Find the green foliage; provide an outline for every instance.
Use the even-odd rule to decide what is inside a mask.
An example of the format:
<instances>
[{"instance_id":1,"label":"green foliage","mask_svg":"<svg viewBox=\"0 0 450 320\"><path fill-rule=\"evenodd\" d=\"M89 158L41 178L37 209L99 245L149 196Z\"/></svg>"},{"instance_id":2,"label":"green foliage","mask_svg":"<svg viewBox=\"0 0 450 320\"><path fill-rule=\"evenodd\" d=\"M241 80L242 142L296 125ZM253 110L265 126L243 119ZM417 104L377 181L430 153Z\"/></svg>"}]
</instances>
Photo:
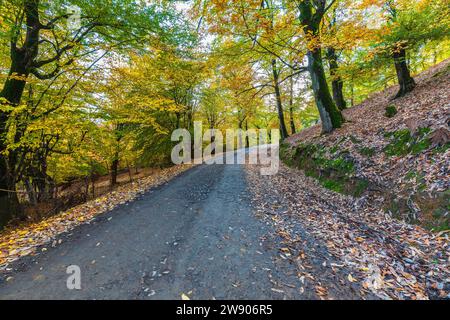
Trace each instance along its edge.
<instances>
[{"instance_id":1,"label":"green foliage","mask_svg":"<svg viewBox=\"0 0 450 320\"><path fill-rule=\"evenodd\" d=\"M388 118L392 118L397 115L398 112L396 107L393 105L389 105L391 106L386 107L385 111L385 116Z\"/></svg>"},{"instance_id":2,"label":"green foliage","mask_svg":"<svg viewBox=\"0 0 450 320\"><path fill-rule=\"evenodd\" d=\"M58 184L87 177L107 174L113 161L119 160L120 166L137 165L144 161L148 165L157 166L163 157L166 164L169 145L163 149L158 147L157 138L163 136L166 144L174 127L175 112L193 100L191 87L199 82L192 80L202 73L193 67L196 63L192 53L198 38L193 27L178 10L174 4L155 2L138 2L130 0L80 0L30 1L9 0L0 2L0 56L1 82L5 83L8 70L11 66L13 47L26 45L32 48L29 43L24 43L27 33L26 16L30 16L30 9L25 3L37 4L38 18L42 28L33 40L36 54L29 76L12 74L27 82L19 105L1 104L1 120L7 115L6 133L2 131L1 140L7 143L0 151L2 157L11 156L10 174L17 176L17 186L29 181L33 183L39 179ZM153 155L152 162L143 158L138 139L156 142L148 152ZM78 17L68 15L68 8L80 8L80 21L74 21ZM136 56L148 59L139 65ZM40 187L35 185L36 191L41 192ZM135 67L126 68L129 63Z\"/></svg>"},{"instance_id":3,"label":"green foliage","mask_svg":"<svg viewBox=\"0 0 450 320\"><path fill-rule=\"evenodd\" d=\"M327 189L331 190L338 193L345 193L345 190L343 184L339 181L328 179L322 178L319 180L321 183L321 185Z\"/></svg>"},{"instance_id":4,"label":"green foliage","mask_svg":"<svg viewBox=\"0 0 450 320\"><path fill-rule=\"evenodd\" d=\"M449 18L450 10L448 4L446 6L446 1L439 0L435 1L429 1L425 4L410 3L405 5L401 4L398 5L392 4L390 10L393 10L391 14L392 18L388 21L387 25L391 31L383 36L383 40L385 45L391 45L401 43L405 44L407 48L411 49L430 41L445 38L450 35L450 22Z\"/></svg>"}]
</instances>

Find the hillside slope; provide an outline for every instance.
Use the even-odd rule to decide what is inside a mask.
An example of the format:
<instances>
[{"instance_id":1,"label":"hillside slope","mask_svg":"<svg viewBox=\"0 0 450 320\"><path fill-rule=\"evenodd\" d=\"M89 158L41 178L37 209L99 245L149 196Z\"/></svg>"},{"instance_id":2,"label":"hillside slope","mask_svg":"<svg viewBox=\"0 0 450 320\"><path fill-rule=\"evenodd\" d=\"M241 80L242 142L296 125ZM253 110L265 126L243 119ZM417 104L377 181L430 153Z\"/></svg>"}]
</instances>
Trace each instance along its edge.
<instances>
[{"instance_id":1,"label":"hillside slope","mask_svg":"<svg viewBox=\"0 0 450 320\"><path fill-rule=\"evenodd\" d=\"M278 175L262 177L255 166L247 166L247 181L257 215L273 226L282 240L279 245L280 256L296 265L305 290L313 290L323 299L363 298L398 299L450 299L450 239L448 214L449 158L448 141L449 93L449 61L445 61L417 77L418 86L414 92L404 98L393 101L388 99L396 94L396 87L375 95L359 106L345 111L347 122L344 127L329 135L321 135L320 126L313 127L289 139L280 149L285 165L281 164ZM398 112L394 117L387 118L385 109L393 104Z\"/></svg>"},{"instance_id":2,"label":"hillside slope","mask_svg":"<svg viewBox=\"0 0 450 320\"><path fill-rule=\"evenodd\" d=\"M321 135L320 126L315 126L289 138L281 151L283 160L291 166L304 170L306 174L319 180L323 186L338 192L355 196L364 200L377 203L389 213L408 222L418 223L437 232L450 229L450 218L448 214L450 154L449 146L450 86L450 60L446 60L416 77L417 87L413 92L402 98L391 101L399 87L392 87L382 92L375 94L363 103L344 112L347 123L340 129L329 135Z\"/></svg>"}]
</instances>

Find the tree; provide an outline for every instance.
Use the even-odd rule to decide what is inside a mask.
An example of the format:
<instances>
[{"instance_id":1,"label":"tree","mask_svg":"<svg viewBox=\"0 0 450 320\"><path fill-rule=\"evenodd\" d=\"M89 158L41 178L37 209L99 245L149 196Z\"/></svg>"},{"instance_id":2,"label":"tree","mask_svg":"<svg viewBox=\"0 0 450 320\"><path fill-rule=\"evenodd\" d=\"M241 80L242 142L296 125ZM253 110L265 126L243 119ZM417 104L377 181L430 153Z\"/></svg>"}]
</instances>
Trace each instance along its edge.
<instances>
[{"instance_id":1,"label":"tree","mask_svg":"<svg viewBox=\"0 0 450 320\"><path fill-rule=\"evenodd\" d=\"M339 74L338 53L337 55L336 49L332 47L328 47L326 53L327 59L329 63L330 74L332 86L333 99L335 103L339 110L343 110L347 107L343 92L344 84L342 78Z\"/></svg>"},{"instance_id":2,"label":"tree","mask_svg":"<svg viewBox=\"0 0 450 320\"><path fill-rule=\"evenodd\" d=\"M105 5L104 1L70 1L10 0L1 2L2 21L6 23L1 29L9 29L8 32L1 32L2 42L7 41L9 46L9 71L0 94L0 197L5 204L6 212L13 214L18 211L18 203L16 193L17 173L14 171L19 157L17 149L8 148L6 136L11 134L11 129L15 130L14 143L18 143L27 125L14 122L19 119L12 115L14 110L27 105L22 102L27 83L34 82L53 82L77 62L83 61L84 65L78 64L78 68L89 68L114 48L118 50L126 47L133 43L137 46L136 40L141 39L171 41L179 35L175 24L167 28L167 23L176 19L173 13L156 5L141 4L137 5L134 1L122 1L120 5ZM68 10L71 6L76 6L80 9L79 24L70 25L70 19L75 18ZM174 38L165 34L169 29Z\"/></svg>"},{"instance_id":3,"label":"tree","mask_svg":"<svg viewBox=\"0 0 450 320\"><path fill-rule=\"evenodd\" d=\"M201 83L205 78L206 70L205 63L196 57L191 50L179 50L175 47L159 44L147 53L142 55L132 54L126 64L121 63L113 64L110 76L106 79L102 89L106 96L106 103L102 100L98 107L104 111L113 127L121 126L124 134L129 135L134 134L134 150L139 153L143 164L166 165L170 163L170 154L174 144L171 140L171 132L180 128L193 130L194 117L199 108L199 103L201 99ZM119 164L114 163L114 168Z\"/></svg>"},{"instance_id":4,"label":"tree","mask_svg":"<svg viewBox=\"0 0 450 320\"><path fill-rule=\"evenodd\" d=\"M303 0L297 4L300 15L299 19L309 40L309 47L307 52L308 66L317 107L318 107L322 122L323 132L327 133L331 132L335 129L341 127L345 119L337 107L332 98L329 90L323 65L322 50L320 38L320 30L321 24L326 13L336 1L329 2L324 0Z\"/></svg>"},{"instance_id":5,"label":"tree","mask_svg":"<svg viewBox=\"0 0 450 320\"><path fill-rule=\"evenodd\" d=\"M296 134L296 128L294 116L294 77L290 77L289 82L289 113L290 121L289 121L292 135Z\"/></svg>"},{"instance_id":6,"label":"tree","mask_svg":"<svg viewBox=\"0 0 450 320\"><path fill-rule=\"evenodd\" d=\"M338 50L334 44L330 44L326 49L326 57L328 61L329 65L330 75L332 87L333 100L340 111L346 109L346 102L344 96L343 90L344 84L341 76L339 73L339 63L338 61L339 57ZM336 37L337 31L337 25L338 15L337 8L334 8L331 13L329 18L330 22L329 23L327 32L329 37L332 36Z\"/></svg>"},{"instance_id":7,"label":"tree","mask_svg":"<svg viewBox=\"0 0 450 320\"><path fill-rule=\"evenodd\" d=\"M264 107L262 100L251 90L242 88L252 88L256 77L254 69L245 55L241 55L231 58L220 54L216 63L221 64L219 78L220 76L220 87L226 89L226 93L222 96L226 96L230 107L230 112L228 125L244 130L249 130L249 123L253 121L258 108ZM248 136L246 138L246 147L250 147L250 140Z\"/></svg>"},{"instance_id":8,"label":"tree","mask_svg":"<svg viewBox=\"0 0 450 320\"><path fill-rule=\"evenodd\" d=\"M411 76L409 68L407 64L406 50L405 43L401 42L397 42L393 44L393 48L391 49L398 81L400 87L399 91L396 96L396 98L401 97L410 92L415 88L416 84L414 80ZM386 7L390 14L390 21L394 23L397 21L397 10L395 6L393 1L386 1Z\"/></svg>"},{"instance_id":9,"label":"tree","mask_svg":"<svg viewBox=\"0 0 450 320\"><path fill-rule=\"evenodd\" d=\"M280 84L279 71L277 67L277 61L276 59L272 59L271 65L272 63L273 80L273 84L275 91L276 102L280 124L280 129L282 141L288 138L289 136L285 122L283 106L282 101L282 97L281 93Z\"/></svg>"},{"instance_id":10,"label":"tree","mask_svg":"<svg viewBox=\"0 0 450 320\"><path fill-rule=\"evenodd\" d=\"M271 88L272 93L275 97L275 105L277 109L279 123L282 139L289 137L285 119L281 88L282 83L288 80L290 76L283 79L281 75L283 68L287 63L284 56L288 53L276 47L278 33L278 18L277 14L276 1L263 1L255 2L241 1L235 0L229 6L219 2L207 2L201 1L196 5L200 8L203 8L200 13L211 26L210 31L226 37L226 41L233 41L238 48L241 54L251 56L252 58L250 63L256 68L261 68L265 70L270 80L264 83L257 84L253 89L260 94L264 88ZM295 70L292 76L307 70L296 63L288 66ZM266 68L267 63L271 68ZM285 24L283 21L283 28Z\"/></svg>"},{"instance_id":11,"label":"tree","mask_svg":"<svg viewBox=\"0 0 450 320\"><path fill-rule=\"evenodd\" d=\"M390 0L383 1L378 4L385 12L386 21L381 27L379 31L379 41L378 46L382 52L392 59L394 63L397 78L400 88L395 98L399 98L410 92L415 88L416 84L411 74L407 55L408 51L414 50L421 45L430 41L439 39L448 38L450 25L449 20L450 9L445 3L445 1L431 1L427 0L419 1Z\"/></svg>"}]
</instances>

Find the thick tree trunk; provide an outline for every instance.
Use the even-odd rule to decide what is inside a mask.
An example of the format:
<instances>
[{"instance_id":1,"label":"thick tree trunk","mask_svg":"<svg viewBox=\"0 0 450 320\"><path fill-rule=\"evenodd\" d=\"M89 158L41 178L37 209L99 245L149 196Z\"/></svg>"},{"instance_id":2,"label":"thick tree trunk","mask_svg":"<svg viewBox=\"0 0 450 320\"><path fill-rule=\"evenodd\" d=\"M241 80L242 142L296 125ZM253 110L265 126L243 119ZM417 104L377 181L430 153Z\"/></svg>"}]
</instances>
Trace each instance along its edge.
<instances>
[{"instance_id":1,"label":"thick tree trunk","mask_svg":"<svg viewBox=\"0 0 450 320\"><path fill-rule=\"evenodd\" d=\"M20 103L25 87L26 81L32 70L35 58L37 57L39 50L39 36L42 26L39 20L39 0L26 0L24 3L24 10L26 18L26 36L22 47L17 47L17 43L13 41L11 44L10 52L11 64L8 77L0 94L0 97L6 99L8 104L15 106ZM19 28L23 26L16 26Z\"/></svg>"},{"instance_id":2,"label":"thick tree trunk","mask_svg":"<svg viewBox=\"0 0 450 320\"><path fill-rule=\"evenodd\" d=\"M400 88L395 98L401 97L410 92L415 88L416 84L414 80L411 76L406 60L406 50L401 48L398 52L394 52L393 56L397 75L398 81Z\"/></svg>"},{"instance_id":3,"label":"thick tree trunk","mask_svg":"<svg viewBox=\"0 0 450 320\"><path fill-rule=\"evenodd\" d=\"M8 112L1 112L0 115L0 229L8 223L12 218L17 216L20 212L19 202L16 194L15 177L14 168L15 170L15 159L16 157L13 151L6 155L4 153L7 147L5 139L7 131ZM20 101L20 99L16 85L5 85L6 90L0 93L0 97L8 100L9 101ZM8 79L7 82L11 82ZM23 87L21 93L23 93Z\"/></svg>"},{"instance_id":4,"label":"thick tree trunk","mask_svg":"<svg viewBox=\"0 0 450 320\"><path fill-rule=\"evenodd\" d=\"M17 43L13 41L10 48L11 56L11 64L8 77L0 94L0 103L6 104L14 107L19 105L26 85L26 80L30 74L34 60L38 53L40 24L39 19L39 0L27 0L23 3L26 19L27 28L25 40L21 48L16 47ZM4 111L0 113L0 215L0 226L16 215L20 210L17 195L15 192L15 178L14 174L15 164L15 155L13 154L6 157L3 153L6 149L5 135L7 129L8 113Z\"/></svg>"},{"instance_id":5,"label":"thick tree trunk","mask_svg":"<svg viewBox=\"0 0 450 320\"><path fill-rule=\"evenodd\" d=\"M335 104L331 96L326 79L325 72L323 67L321 49L317 49L313 51L309 51L307 55L308 59L308 67L312 82L312 86L315 98L316 104L318 108L322 122L323 132L328 133L332 132L333 130L342 126L344 119L342 114Z\"/></svg>"},{"instance_id":6,"label":"thick tree trunk","mask_svg":"<svg viewBox=\"0 0 450 320\"><path fill-rule=\"evenodd\" d=\"M285 122L283 107L282 103L281 92L279 84L279 76L277 68L277 63L275 59L273 59L272 62L273 76L275 91L277 107L280 126L281 137L283 141L289 137L289 136Z\"/></svg>"},{"instance_id":7,"label":"thick tree trunk","mask_svg":"<svg viewBox=\"0 0 450 320\"><path fill-rule=\"evenodd\" d=\"M342 79L338 74L338 70L339 66L337 61L338 57L334 48L327 48L327 58L329 62L330 71L330 75L332 79L332 85L333 99L337 107L341 110L346 109L346 103L343 92L343 87L344 87Z\"/></svg>"},{"instance_id":8,"label":"thick tree trunk","mask_svg":"<svg viewBox=\"0 0 450 320\"><path fill-rule=\"evenodd\" d=\"M5 82L3 89L0 94L0 96L8 101L5 102L14 106L19 104L21 100L29 73L26 69L25 65L26 63L25 58L25 54L19 49L18 49L12 53L11 58L12 60L10 68L9 76ZM11 78L12 74L16 77Z\"/></svg>"},{"instance_id":9,"label":"thick tree trunk","mask_svg":"<svg viewBox=\"0 0 450 320\"><path fill-rule=\"evenodd\" d=\"M297 3L300 11L300 21L305 31L306 37L314 36L315 44L316 48L309 50L307 54L308 60L308 67L311 78L316 104L319 111L322 122L322 129L324 133L330 133L336 128L340 128L344 121L343 115L334 102L331 96L326 79L322 59L322 52L319 45L317 47L317 40L320 45L320 26L326 11L326 1L320 1L304 0ZM312 9L316 6L315 10Z\"/></svg>"},{"instance_id":10,"label":"thick tree trunk","mask_svg":"<svg viewBox=\"0 0 450 320\"><path fill-rule=\"evenodd\" d=\"M7 168L6 160L2 158L0 164L0 203L0 230L13 218L20 217L21 210L18 197L16 192L15 181Z\"/></svg>"},{"instance_id":11,"label":"thick tree trunk","mask_svg":"<svg viewBox=\"0 0 450 320\"><path fill-rule=\"evenodd\" d=\"M216 138L215 135L212 135L210 141L211 146L215 146L214 147L211 151L212 156L213 155L216 155L217 147L215 143L216 142ZM214 128L211 128L211 130L214 130Z\"/></svg>"},{"instance_id":12,"label":"thick tree trunk","mask_svg":"<svg viewBox=\"0 0 450 320\"><path fill-rule=\"evenodd\" d=\"M18 75L23 78L12 78L8 77L0 94L0 98L4 99L1 103L12 106L16 106L19 105L25 88L26 82L24 79L29 76L23 65L23 61L24 57L23 53L13 51L11 57L12 60L9 75ZM8 162L11 162L11 157L7 158L3 153L7 148L5 138L7 131L7 123L9 114L6 112L0 112L0 190L0 198L10 198L11 194L5 190L15 191L11 189L13 173L9 171L10 164L8 167ZM11 210L9 208L7 213L11 214Z\"/></svg>"}]
</instances>

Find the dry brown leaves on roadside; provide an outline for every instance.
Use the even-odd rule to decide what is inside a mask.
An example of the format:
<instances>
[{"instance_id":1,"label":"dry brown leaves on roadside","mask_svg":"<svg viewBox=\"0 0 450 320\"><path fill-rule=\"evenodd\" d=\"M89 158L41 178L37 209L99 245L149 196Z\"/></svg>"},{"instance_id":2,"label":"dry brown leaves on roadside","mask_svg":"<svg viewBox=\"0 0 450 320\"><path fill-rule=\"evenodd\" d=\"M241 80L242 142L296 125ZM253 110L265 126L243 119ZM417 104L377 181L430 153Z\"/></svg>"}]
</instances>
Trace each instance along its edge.
<instances>
[{"instance_id":1,"label":"dry brown leaves on roadside","mask_svg":"<svg viewBox=\"0 0 450 320\"><path fill-rule=\"evenodd\" d=\"M176 176L193 167L188 165L183 165L169 168L139 180L133 183L119 187L114 191L96 199L73 208L65 212L41 222L22 227L12 230L6 230L0 233L0 270L5 269L9 263L13 262L22 257L36 253L37 247L47 244L54 246L58 244L54 239L61 234L73 230L76 226L87 223L99 215L110 211L116 207L131 201L144 193L151 188L164 184Z\"/></svg>"},{"instance_id":2,"label":"dry brown leaves on roadside","mask_svg":"<svg viewBox=\"0 0 450 320\"><path fill-rule=\"evenodd\" d=\"M332 192L323 188L314 180L306 177L302 172L288 168L283 165L278 175L264 178L260 175L257 167L249 167L247 177L253 197L253 202L259 212L266 215L272 223L285 224L280 227L284 230L294 230L289 224L300 223L310 236L324 245L332 256L351 272L346 279L341 280L360 284L361 289L374 294L382 299L411 299L450 298L450 273L449 269L450 259L450 241L447 233L433 234L417 226L410 225L393 219L369 201L362 202L357 199ZM277 202L283 204L286 209L283 213L276 210L273 199L268 200L267 195L269 191L279 198ZM295 234L285 238L296 238ZM275 220L274 215L282 216Z\"/></svg>"}]
</instances>

